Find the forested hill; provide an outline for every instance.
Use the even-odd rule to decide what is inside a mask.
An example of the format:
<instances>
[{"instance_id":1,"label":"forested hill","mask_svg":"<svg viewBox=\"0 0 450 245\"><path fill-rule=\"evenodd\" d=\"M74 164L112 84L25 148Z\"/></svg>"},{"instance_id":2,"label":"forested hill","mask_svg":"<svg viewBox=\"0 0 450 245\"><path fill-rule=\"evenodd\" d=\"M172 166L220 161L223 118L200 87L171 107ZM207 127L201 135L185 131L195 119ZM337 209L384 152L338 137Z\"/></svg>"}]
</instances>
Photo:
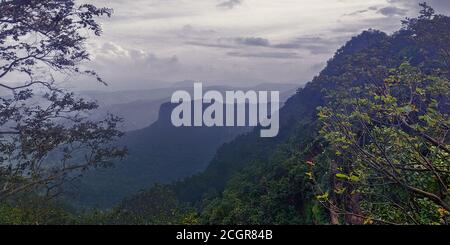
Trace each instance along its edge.
<instances>
[{"instance_id":1,"label":"forested hill","mask_svg":"<svg viewBox=\"0 0 450 245\"><path fill-rule=\"evenodd\" d=\"M351 86L363 83L381 83L389 68L399 66L402 61L414 58L418 64L423 61L425 57L419 57L419 53L408 53L423 47L414 46L404 40L409 33L403 30L391 36L376 30L368 30L353 38L342 47L329 62L322 72L303 88L290 98L280 112L280 133L277 138L269 139L260 138L257 129L251 134L240 136L232 142L219 149L215 157L205 172L179 183L176 189L183 201L195 202L201 200L203 195L208 192L221 192L227 182L232 175L252 162L260 162L265 163L270 162L276 152L287 144L291 147L296 146L291 150L295 152L303 149L317 137L317 108L325 103L325 90Z\"/></svg>"},{"instance_id":2,"label":"forested hill","mask_svg":"<svg viewBox=\"0 0 450 245\"><path fill-rule=\"evenodd\" d=\"M193 205L198 216L196 222L219 224L259 224L382 223L445 223L448 216L448 190L449 176L444 174L449 170L450 160L445 152L449 140L445 132L448 127L448 87L450 52L450 17L436 15L432 9L425 5L420 17L405 20L402 29L391 35L375 30L368 30L353 38L337 51L324 70L287 102L281 111L281 129L278 137L271 139L260 139L257 128L253 133L241 136L220 148L208 167L204 172L167 187L158 186L146 193L124 202L121 207L130 211L129 215L139 215L140 206L135 204L155 200L155 196L164 196L175 202ZM330 127L344 122L343 129L357 130L346 135L339 134L346 130L327 131ZM427 174L429 164L439 169L436 173L441 181L436 184L436 178ZM366 135L353 144L346 136ZM416 156L426 159L427 167L418 166L422 163ZM364 123L365 128L357 127L354 119ZM430 141L431 135L440 139L440 143ZM141 218L151 223L154 217L150 216ZM327 122L335 114L339 120ZM369 158L358 154L359 150L368 154ZM407 117L398 124L388 122L399 120ZM345 114L347 108L354 108L349 114ZM330 116L326 112L321 106L327 106ZM435 153L436 145L442 150ZM354 106L355 101L364 105ZM381 121L371 121L379 117ZM410 93L412 98L405 99Z\"/></svg>"}]
</instances>

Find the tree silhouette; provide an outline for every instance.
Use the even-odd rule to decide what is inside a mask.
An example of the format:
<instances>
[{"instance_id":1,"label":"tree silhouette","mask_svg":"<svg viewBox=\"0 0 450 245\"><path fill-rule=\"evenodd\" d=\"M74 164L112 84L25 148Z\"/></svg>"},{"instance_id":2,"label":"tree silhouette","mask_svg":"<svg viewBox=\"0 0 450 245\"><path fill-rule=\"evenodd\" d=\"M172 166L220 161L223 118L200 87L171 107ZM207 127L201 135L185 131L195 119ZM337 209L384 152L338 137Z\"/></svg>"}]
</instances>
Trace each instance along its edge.
<instances>
[{"instance_id":1,"label":"tree silhouette","mask_svg":"<svg viewBox=\"0 0 450 245\"><path fill-rule=\"evenodd\" d=\"M80 176L82 172L93 167L104 167L110 165L114 159L124 156L126 150L113 145L113 141L123 134L115 128L121 119L111 115L101 121L96 122L88 120L88 112L98 107L96 103L80 98L58 85L57 80L62 77L70 78L82 74L94 77L100 83L107 85L94 71L81 69L81 64L89 59L89 54L84 45L90 33L100 37L102 31L101 27L96 21L97 17L110 16L113 10L106 8L101 8L88 4L78 5L72 0L1 0L0 6L0 200L21 192L36 189L45 189L48 195L59 193L61 184L68 180Z\"/></svg>"}]
</instances>

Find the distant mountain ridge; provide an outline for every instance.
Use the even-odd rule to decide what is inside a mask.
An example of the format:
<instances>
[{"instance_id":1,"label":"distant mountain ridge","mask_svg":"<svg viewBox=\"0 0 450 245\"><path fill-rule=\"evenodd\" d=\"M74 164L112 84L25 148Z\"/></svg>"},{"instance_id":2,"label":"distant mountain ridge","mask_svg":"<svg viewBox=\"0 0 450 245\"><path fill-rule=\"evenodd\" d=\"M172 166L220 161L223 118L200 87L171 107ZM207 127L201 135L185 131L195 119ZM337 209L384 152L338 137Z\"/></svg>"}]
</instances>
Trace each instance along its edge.
<instances>
[{"instance_id":1,"label":"distant mountain ridge","mask_svg":"<svg viewBox=\"0 0 450 245\"><path fill-rule=\"evenodd\" d=\"M161 105L166 102L170 102L170 99L173 93L178 90L184 90L192 93L194 81L179 82L165 88L161 88L145 90L133 90L110 92L87 91L79 93L99 102L100 108L93 114L93 119L101 119L108 113L124 118L122 129L125 131L130 131L142 129L149 126L158 119L157 115ZM289 97L295 93L299 86L294 84L286 84L266 83L251 87L212 86L205 86L203 91L212 90L216 90L222 92L230 90L241 90L246 91L250 90L261 91L270 91L275 90L280 91L280 101L285 102Z\"/></svg>"},{"instance_id":2,"label":"distant mountain ridge","mask_svg":"<svg viewBox=\"0 0 450 245\"><path fill-rule=\"evenodd\" d=\"M168 183L198 173L205 169L217 150L222 144L230 141L239 135L250 131L251 127L174 127L171 122L171 112L176 105L169 103L163 103L160 108L157 121L150 126L139 130L127 132L120 143L129 149L129 154L122 162L117 162L113 168L90 171L77 183L72 187L77 194L69 197L75 206L86 207L110 207L124 198L149 187L155 183Z\"/></svg>"}]
</instances>

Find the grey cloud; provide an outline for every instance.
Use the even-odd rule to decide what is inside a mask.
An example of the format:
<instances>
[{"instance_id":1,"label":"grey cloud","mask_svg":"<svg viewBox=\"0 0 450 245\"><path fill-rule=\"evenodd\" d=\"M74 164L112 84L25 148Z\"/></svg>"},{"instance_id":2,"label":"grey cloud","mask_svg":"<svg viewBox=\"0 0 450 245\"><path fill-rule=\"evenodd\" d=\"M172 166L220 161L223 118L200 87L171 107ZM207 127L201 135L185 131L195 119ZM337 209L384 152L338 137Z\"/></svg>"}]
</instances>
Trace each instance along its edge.
<instances>
[{"instance_id":1,"label":"grey cloud","mask_svg":"<svg viewBox=\"0 0 450 245\"><path fill-rule=\"evenodd\" d=\"M319 37L300 37L295 39L290 42L273 45L273 47L283 49L305 49L309 51L313 54L325 54L333 52L340 44L344 42L347 37L343 37L331 38L326 39Z\"/></svg>"},{"instance_id":2,"label":"grey cloud","mask_svg":"<svg viewBox=\"0 0 450 245\"><path fill-rule=\"evenodd\" d=\"M448 0L426 0L427 4L434 8L435 9L437 13L441 13L446 14L450 13L450 1ZM418 11L420 9L419 4L420 3L425 2L425 0L388 0L389 3L403 7L414 11Z\"/></svg>"},{"instance_id":3,"label":"grey cloud","mask_svg":"<svg viewBox=\"0 0 450 245\"><path fill-rule=\"evenodd\" d=\"M215 42L211 43L203 42L197 42L191 41L185 43L190 45L214 48L237 49L244 48L244 46L259 47L267 48L272 49L301 49L309 51L312 54L323 54L332 53L338 46L344 42L347 36L343 37L335 38L330 38L326 39L319 37L300 37L288 42L273 44L268 39L257 37L246 37L219 39Z\"/></svg>"},{"instance_id":4,"label":"grey cloud","mask_svg":"<svg viewBox=\"0 0 450 245\"><path fill-rule=\"evenodd\" d=\"M368 12L369 12L369 9L363 9L365 10L361 10L355 11L345 15L346 16L353 16L361 14Z\"/></svg>"},{"instance_id":5,"label":"grey cloud","mask_svg":"<svg viewBox=\"0 0 450 245\"><path fill-rule=\"evenodd\" d=\"M228 9L232 9L242 4L243 0L227 0L218 4L217 5L218 8Z\"/></svg>"},{"instance_id":6,"label":"grey cloud","mask_svg":"<svg viewBox=\"0 0 450 245\"><path fill-rule=\"evenodd\" d=\"M216 48L227 48L225 49L234 48L240 48L243 46L269 47L271 47L270 41L268 39L256 37L239 37L237 38L220 38L218 39L214 42L202 42L192 41L184 42L189 45Z\"/></svg>"},{"instance_id":7,"label":"grey cloud","mask_svg":"<svg viewBox=\"0 0 450 245\"><path fill-rule=\"evenodd\" d=\"M267 52L253 53L233 52L228 52L227 55L230 56L236 57L259 58L281 59L301 59L302 57L297 54L298 53L290 52Z\"/></svg>"},{"instance_id":8,"label":"grey cloud","mask_svg":"<svg viewBox=\"0 0 450 245\"><path fill-rule=\"evenodd\" d=\"M376 11L380 8L377 6L371 6L366 9L364 9L352 12L348 14L343 15L345 16L354 16L362 14L373 11Z\"/></svg>"},{"instance_id":9,"label":"grey cloud","mask_svg":"<svg viewBox=\"0 0 450 245\"><path fill-rule=\"evenodd\" d=\"M273 46L274 48L287 49L298 49L302 47L298 44L299 43L293 42L289 43L285 43L277 44Z\"/></svg>"},{"instance_id":10,"label":"grey cloud","mask_svg":"<svg viewBox=\"0 0 450 245\"><path fill-rule=\"evenodd\" d=\"M236 38L234 41L238 44L252 46L262 46L266 47L270 46L270 43L268 39L261 38L255 37L249 37L245 38Z\"/></svg>"},{"instance_id":11,"label":"grey cloud","mask_svg":"<svg viewBox=\"0 0 450 245\"><path fill-rule=\"evenodd\" d=\"M189 42L185 42L185 44L195 46L205 47L216 48L225 48L227 49L232 48L236 48L236 46L223 44L213 43L208 43L192 41L187 41Z\"/></svg>"},{"instance_id":12,"label":"grey cloud","mask_svg":"<svg viewBox=\"0 0 450 245\"><path fill-rule=\"evenodd\" d=\"M448 12L450 9L450 1L448 0L428 0L427 3L429 3L432 7L436 8L437 11L442 10Z\"/></svg>"},{"instance_id":13,"label":"grey cloud","mask_svg":"<svg viewBox=\"0 0 450 245\"><path fill-rule=\"evenodd\" d=\"M395 6L380 7L376 6L372 6L365 9L356 11L343 15L346 16L355 16L370 12L375 12L382 15L389 17L396 16L403 16L407 14L408 13L408 9L404 6L402 6L402 8ZM389 0L389 3L394 4L400 1L401 0Z\"/></svg>"},{"instance_id":14,"label":"grey cloud","mask_svg":"<svg viewBox=\"0 0 450 245\"><path fill-rule=\"evenodd\" d=\"M381 14L385 16L391 17L392 16L402 16L406 15L408 11L405 9L391 6L389 7L385 7L378 10L377 13Z\"/></svg>"},{"instance_id":15,"label":"grey cloud","mask_svg":"<svg viewBox=\"0 0 450 245\"><path fill-rule=\"evenodd\" d=\"M257 37L238 37L236 38L220 38L216 40L217 41L211 43L203 42L194 42L192 41L186 42L186 44L198 46L200 46L218 48L238 48L244 46L266 47L273 47L268 39Z\"/></svg>"},{"instance_id":16,"label":"grey cloud","mask_svg":"<svg viewBox=\"0 0 450 245\"><path fill-rule=\"evenodd\" d=\"M309 51L313 54L321 54L328 53L333 50L335 45L342 40L337 40L332 38L330 39L325 39L318 37L300 37L290 42L274 44L271 43L268 39L255 37L249 37L245 38L237 38L233 40L240 45L261 47L265 47L279 49L304 49Z\"/></svg>"}]
</instances>

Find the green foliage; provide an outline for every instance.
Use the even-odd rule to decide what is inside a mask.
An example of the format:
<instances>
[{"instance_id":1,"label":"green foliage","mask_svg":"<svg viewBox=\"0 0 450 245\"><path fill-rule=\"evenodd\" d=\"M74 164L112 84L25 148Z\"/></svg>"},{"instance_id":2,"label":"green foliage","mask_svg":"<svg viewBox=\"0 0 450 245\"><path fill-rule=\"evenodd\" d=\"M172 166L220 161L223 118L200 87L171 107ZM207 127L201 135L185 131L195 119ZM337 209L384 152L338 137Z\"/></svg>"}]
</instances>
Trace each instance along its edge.
<instances>
[{"instance_id":1,"label":"green foliage","mask_svg":"<svg viewBox=\"0 0 450 245\"><path fill-rule=\"evenodd\" d=\"M192 209L180 203L177 199L174 193L168 186L156 185L150 189L125 200L119 206L109 211L93 210L86 212L80 216L80 223L87 224L93 224L116 225L122 224L135 225L154 225L183 224L194 225L199 223L199 219L197 213Z\"/></svg>"},{"instance_id":2,"label":"green foliage","mask_svg":"<svg viewBox=\"0 0 450 245\"><path fill-rule=\"evenodd\" d=\"M352 190L362 196L361 204L364 215L388 222L424 224L446 223L446 216L437 216L439 209L450 210L448 189L450 178L449 138L447 134L450 126L448 98L449 99L450 84L447 77L442 75L441 70L426 75L418 68L411 66L409 62L403 62L398 69L392 69L382 85L368 84L357 88L353 87L341 92L348 98L343 101L334 90L328 107L319 108L319 117L322 123L321 135L329 142L344 173L337 173L335 177L344 182L351 182Z\"/></svg>"},{"instance_id":3,"label":"green foliage","mask_svg":"<svg viewBox=\"0 0 450 245\"><path fill-rule=\"evenodd\" d=\"M310 143L315 136L310 134L315 132L312 123L308 122L299 125L294 136L285 144L278 146L277 150L267 163L256 161L251 163L231 179L220 197L210 200L205 200L206 206L203 210L201 218L203 223L210 224L306 224L310 222L317 223L323 223L322 208L307 201L313 199L313 189L306 174L309 168L303 161L314 149L315 145Z\"/></svg>"},{"instance_id":4,"label":"green foliage","mask_svg":"<svg viewBox=\"0 0 450 245\"><path fill-rule=\"evenodd\" d=\"M323 154L329 161L320 161L318 167L331 169L332 177L328 182L318 182L315 177L330 178L329 173L319 172L310 178L316 185L319 201L329 209L330 213L339 214L335 222L363 224L381 223L396 224L447 224L449 216L449 172L450 165L448 132L450 124L449 117L449 62L450 20L447 16L434 15L432 9L425 5L421 17L405 20L403 29L394 35L378 49L391 54L387 57L379 56L370 58L374 64L360 63L358 56L362 55L348 57L350 64L347 68L346 75L334 76L336 80L346 79L348 81L326 90L327 96L326 107L318 107L318 117L322 124L320 134L331 144ZM392 53L397 49L401 56L397 56ZM348 83L349 78L356 78L353 83ZM361 66L366 74L360 73ZM409 46L399 44L408 42ZM369 76L371 81L365 82ZM332 191L334 195L327 196Z\"/></svg>"},{"instance_id":5,"label":"green foliage","mask_svg":"<svg viewBox=\"0 0 450 245\"><path fill-rule=\"evenodd\" d=\"M68 211L68 208L60 203L54 201L50 201L44 198L35 196L22 196L13 201L3 202L0 203L0 224L9 225L46 225L77 224L77 217Z\"/></svg>"}]
</instances>

